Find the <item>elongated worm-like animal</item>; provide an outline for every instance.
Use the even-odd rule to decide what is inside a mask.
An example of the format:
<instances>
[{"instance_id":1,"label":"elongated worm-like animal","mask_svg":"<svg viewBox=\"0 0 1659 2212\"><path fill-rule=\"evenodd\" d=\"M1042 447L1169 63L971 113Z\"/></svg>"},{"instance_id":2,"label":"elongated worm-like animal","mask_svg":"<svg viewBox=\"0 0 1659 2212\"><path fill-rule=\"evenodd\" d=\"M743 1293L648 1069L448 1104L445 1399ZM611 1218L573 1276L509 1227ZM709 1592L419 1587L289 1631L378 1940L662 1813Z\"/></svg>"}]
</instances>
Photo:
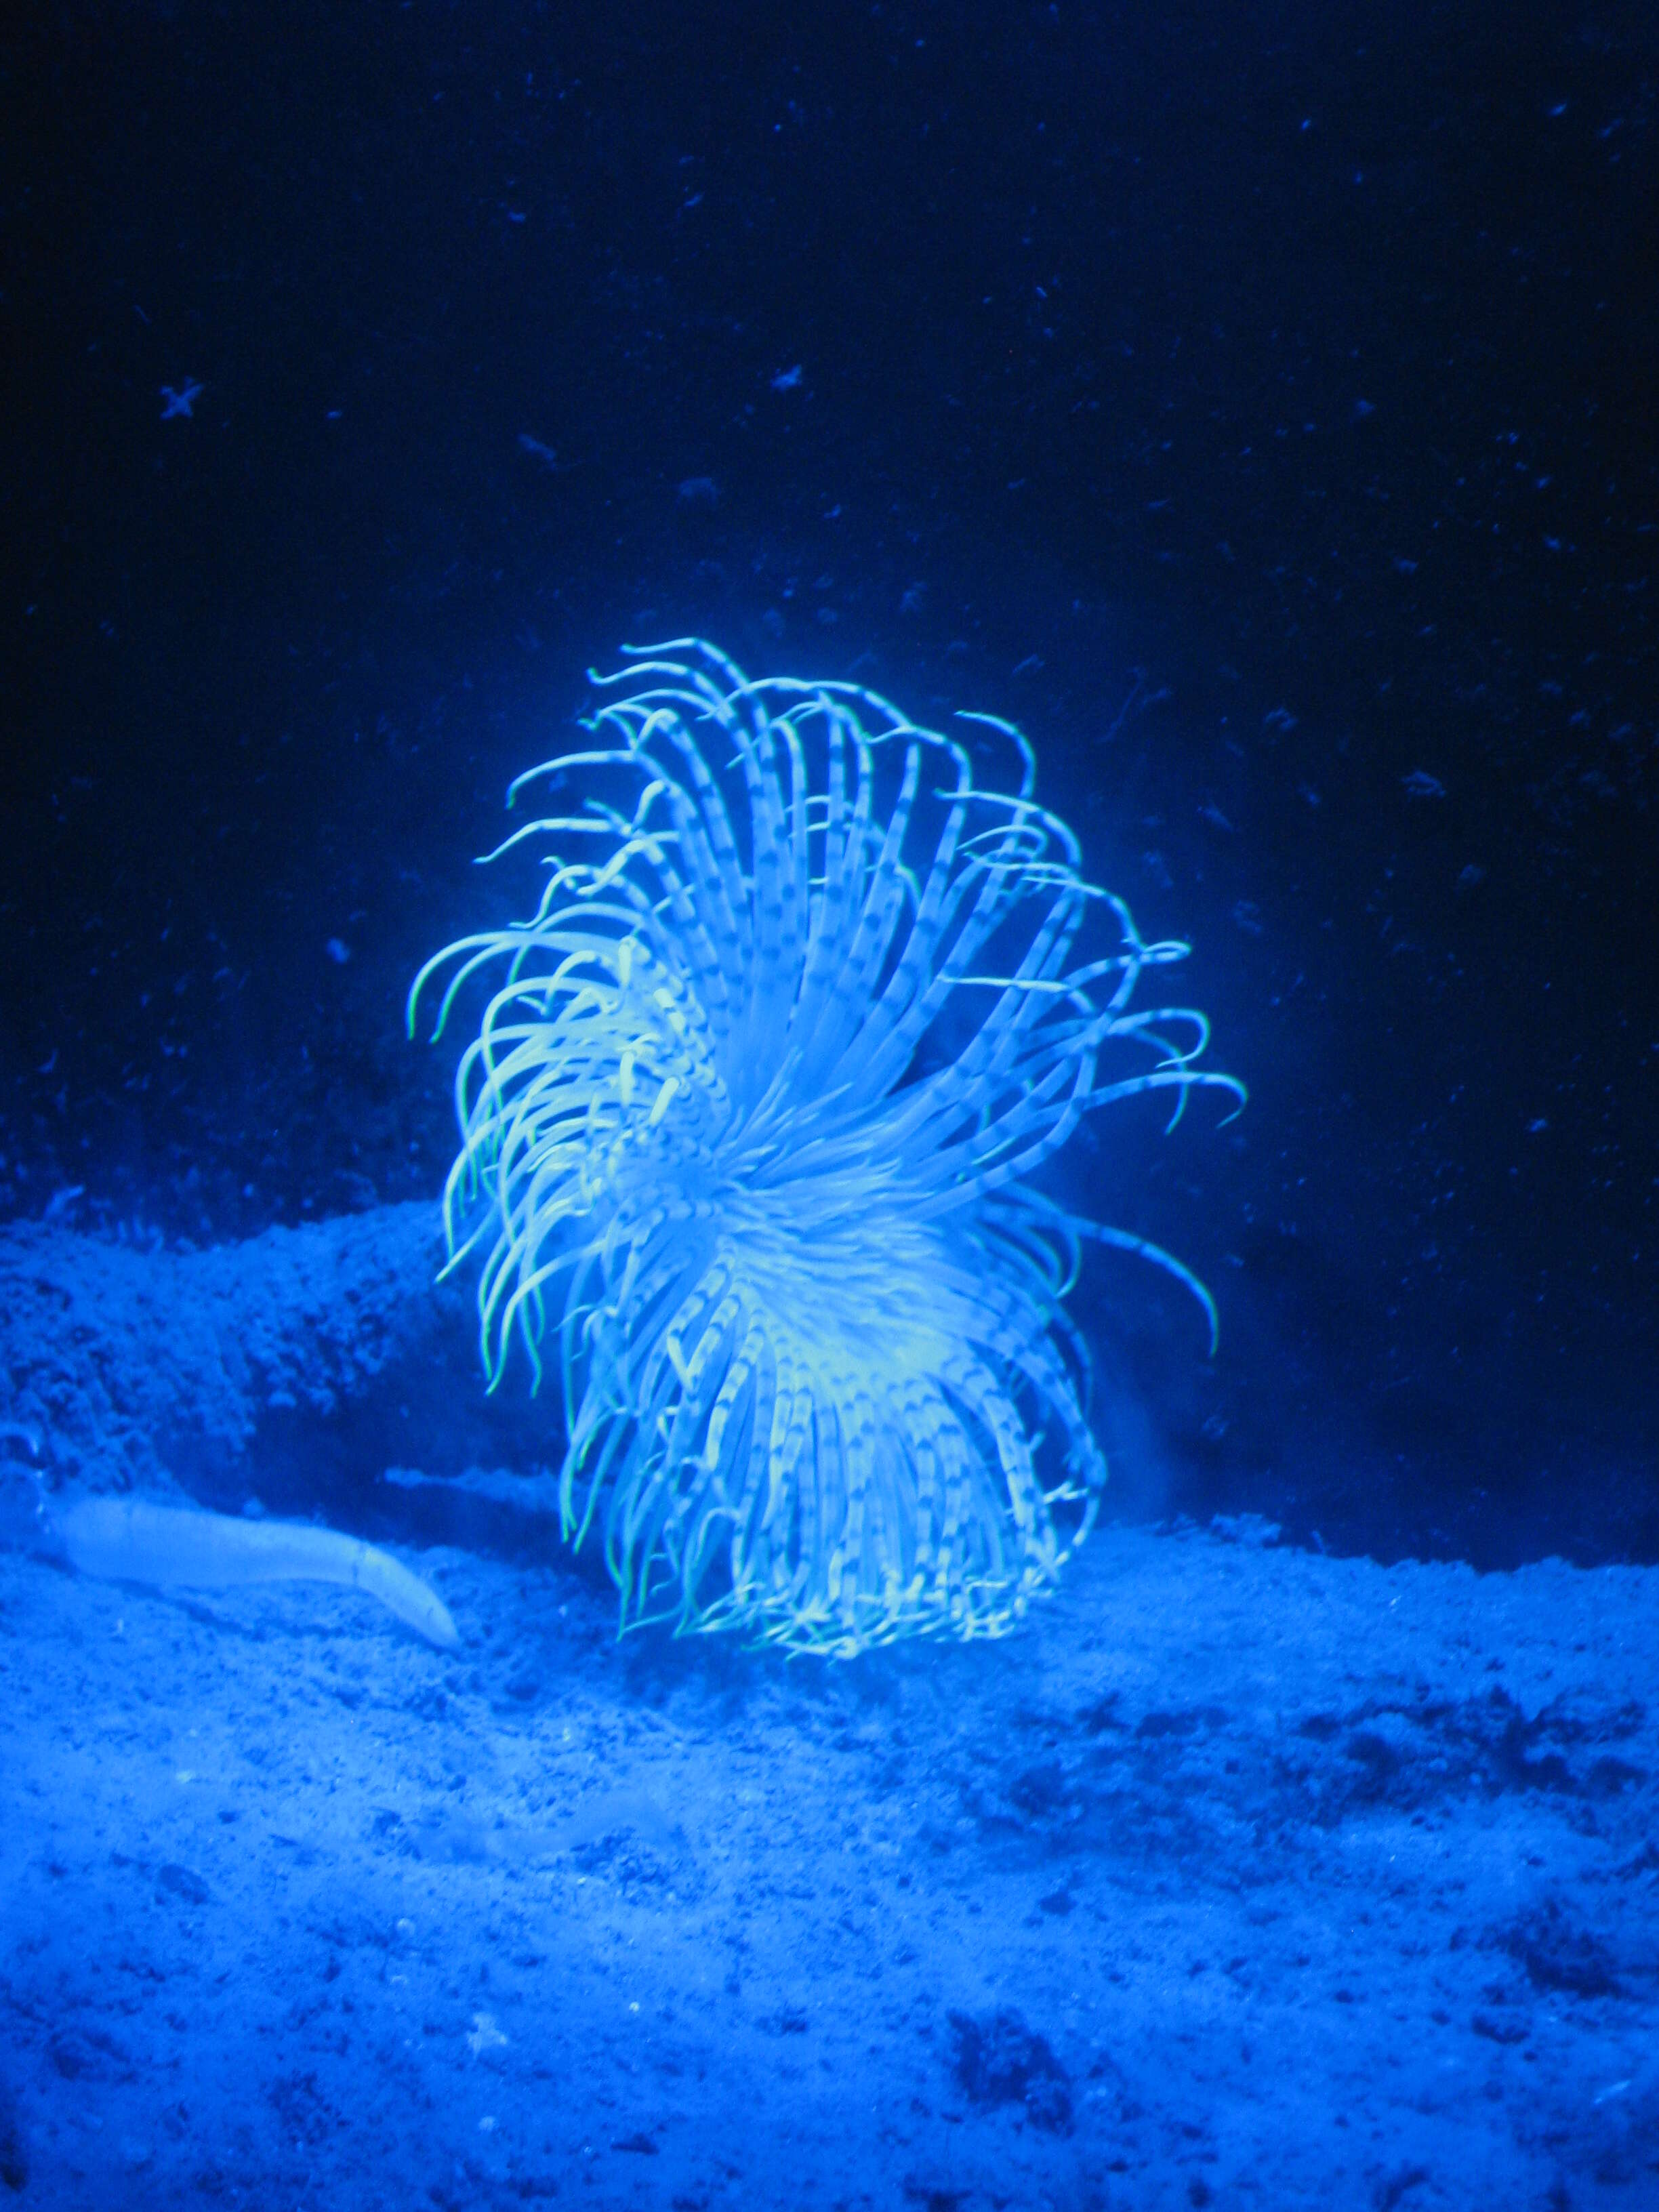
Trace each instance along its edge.
<instances>
[{"instance_id":1,"label":"elongated worm-like animal","mask_svg":"<svg viewBox=\"0 0 1659 2212\"><path fill-rule=\"evenodd\" d=\"M224 1589L270 1582L309 1580L358 1589L377 1598L399 1620L439 1649L456 1649L461 1639L447 1607L429 1587L387 1553L360 1540L312 1524L236 1518L206 1511L164 1507L131 1498L95 1497L82 1500L55 1516L69 1560L80 1571L101 1579L162 1587Z\"/></svg>"}]
</instances>

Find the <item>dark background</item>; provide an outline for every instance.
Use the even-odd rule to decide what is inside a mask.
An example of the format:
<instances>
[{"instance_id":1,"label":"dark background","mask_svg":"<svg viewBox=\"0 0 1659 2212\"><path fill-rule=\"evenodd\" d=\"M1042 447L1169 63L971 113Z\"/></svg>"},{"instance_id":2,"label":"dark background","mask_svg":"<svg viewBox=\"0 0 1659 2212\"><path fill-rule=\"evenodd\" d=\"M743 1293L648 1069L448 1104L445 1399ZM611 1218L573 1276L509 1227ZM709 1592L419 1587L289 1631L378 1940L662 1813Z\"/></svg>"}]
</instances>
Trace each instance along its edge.
<instances>
[{"instance_id":1,"label":"dark background","mask_svg":"<svg viewBox=\"0 0 1659 2212\"><path fill-rule=\"evenodd\" d=\"M403 1042L402 994L424 954L524 895L467 866L499 834L507 780L555 748L591 662L682 630L711 635L753 671L860 677L928 719L965 706L1016 717L1038 745L1043 785L1148 932L1194 943L1180 981L1253 1101L1223 1133L1203 1100L1176 1135L1119 1108L1077 1152L1072 1195L1189 1258L1222 1304L1218 1360L1177 1293L1127 1259L1094 1267L1079 1308L1099 1347L1122 1509L1264 1511L1328 1545L1508 1559L1659 1557L1659 27L1648 5L933 5L211 6L43 6L0 39L0 312L5 527L0 592L0 1213L198 1242L437 1188L449 1153L448 1055ZM161 386L203 392L165 420Z\"/></svg>"}]
</instances>

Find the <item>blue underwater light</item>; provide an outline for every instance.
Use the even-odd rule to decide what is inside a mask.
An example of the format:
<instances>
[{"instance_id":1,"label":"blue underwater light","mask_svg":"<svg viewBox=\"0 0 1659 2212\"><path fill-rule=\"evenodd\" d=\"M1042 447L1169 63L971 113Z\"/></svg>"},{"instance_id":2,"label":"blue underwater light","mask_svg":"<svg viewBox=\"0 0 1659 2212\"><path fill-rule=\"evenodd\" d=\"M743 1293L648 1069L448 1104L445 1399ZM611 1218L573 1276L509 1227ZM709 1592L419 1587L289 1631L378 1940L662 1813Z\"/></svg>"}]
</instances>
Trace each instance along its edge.
<instances>
[{"instance_id":1,"label":"blue underwater light","mask_svg":"<svg viewBox=\"0 0 1659 2212\"><path fill-rule=\"evenodd\" d=\"M1167 1251L1061 1207L1032 1180L1091 1109L1146 1090L1175 1091L1174 1123L1194 1085L1244 1093L1234 1078L1197 1068L1208 1024L1188 1008L1130 1009L1141 971L1184 957L1183 944L1143 942L1123 902L1085 880L1073 830L1036 800L1033 753L1012 726L983 714L957 718L1006 746L1018 767L1014 794L975 787L967 738L923 729L878 695L849 684L749 678L710 644L686 639L635 653L585 727L591 742L516 779L582 797L515 831L492 855L543 844L550 875L533 919L459 939L421 969L409 1007L447 970L434 1038L475 975L495 983L455 1078L461 1146L444 1197L452 1265L479 1251L482 1357L494 1389L518 1340L538 1382L550 1364L563 1393L561 1516L574 1543L599 1526L626 1626L652 1619L843 1655L909 1633L1000 1634L1052 1580L1097 1514L1106 1465L1088 1425L1089 1355L1063 1306L1087 1238L1142 1255L1184 1283L1215 1323L1209 1292ZM1152 1065L1109 1073L1102 1054L1116 1044L1151 1052ZM1115 927L1109 950L1079 945L1096 916Z\"/></svg>"}]
</instances>

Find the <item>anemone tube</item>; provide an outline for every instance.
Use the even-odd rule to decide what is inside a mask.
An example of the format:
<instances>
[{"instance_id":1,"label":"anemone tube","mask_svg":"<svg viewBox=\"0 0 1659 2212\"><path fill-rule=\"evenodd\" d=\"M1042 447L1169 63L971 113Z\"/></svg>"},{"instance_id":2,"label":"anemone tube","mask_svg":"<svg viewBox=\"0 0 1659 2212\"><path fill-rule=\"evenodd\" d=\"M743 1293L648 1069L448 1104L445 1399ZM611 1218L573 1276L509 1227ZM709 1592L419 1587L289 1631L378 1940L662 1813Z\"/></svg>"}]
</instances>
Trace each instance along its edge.
<instances>
[{"instance_id":1,"label":"anemone tube","mask_svg":"<svg viewBox=\"0 0 1659 2212\"><path fill-rule=\"evenodd\" d=\"M1130 1010L1141 973L1185 957L1184 944L1143 942L1123 902L1085 880L1073 832L1035 798L1035 757L1013 726L986 715L958 717L1009 748L1020 772L1014 794L975 786L969 740L919 726L878 695L848 683L750 678L712 645L689 639L637 648L583 726L590 743L520 775L508 792L582 793L514 832L487 860L533 842L549 850L547 884L532 919L459 939L425 964L410 993L409 1017L441 971L435 1040L471 979L493 971L493 988L454 1079L460 1143L443 1199L452 1267L478 1253L481 1353L492 1389L520 1343L538 1387L550 1365L562 1395L562 1524L576 1545L599 1528L626 1627L656 1620L842 1656L908 1634L1000 1635L1045 1589L1097 1517L1106 1468L1088 1423L1089 1353L1063 1309L1087 1239L1144 1255L1185 1285L1216 1327L1208 1291L1162 1248L1062 1207L1032 1179L1090 1111L1146 1090L1174 1092L1173 1126L1194 1086L1243 1087L1194 1065L1209 1038L1205 1017L1184 1007ZM1116 942L1082 957L1079 939L1097 917L1115 927ZM1101 1066L1109 1047L1151 1054L1126 1073Z\"/></svg>"}]
</instances>

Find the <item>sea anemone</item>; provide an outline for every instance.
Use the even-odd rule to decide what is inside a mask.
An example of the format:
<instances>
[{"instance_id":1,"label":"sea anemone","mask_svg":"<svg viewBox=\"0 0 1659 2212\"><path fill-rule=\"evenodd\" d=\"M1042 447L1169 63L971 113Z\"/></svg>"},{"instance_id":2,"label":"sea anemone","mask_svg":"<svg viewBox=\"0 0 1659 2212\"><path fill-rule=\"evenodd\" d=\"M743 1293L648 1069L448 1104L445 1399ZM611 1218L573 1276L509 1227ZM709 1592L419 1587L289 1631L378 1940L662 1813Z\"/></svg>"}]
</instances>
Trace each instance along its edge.
<instances>
[{"instance_id":1,"label":"sea anemone","mask_svg":"<svg viewBox=\"0 0 1659 2212\"><path fill-rule=\"evenodd\" d=\"M1129 1010L1141 970L1183 957L1185 945L1143 942L1123 902L1085 880L1072 830L1036 800L1032 751L1012 725L977 714L960 738L920 727L879 696L849 683L750 678L710 644L684 640L640 648L584 727L590 741L515 780L581 795L508 836L490 860L532 841L549 849L547 884L532 920L459 939L421 969L409 1006L447 968L434 1039L470 978L492 969L496 983L455 1076L461 1145L444 1194L452 1266L481 1249L480 1344L492 1389L519 1340L538 1384L550 1363L563 1397L562 1527L577 1545L598 1522L626 1626L653 1619L843 1655L909 1633L1000 1634L1053 1580L1097 1514L1106 1467L1088 1422L1089 1354L1063 1307L1087 1238L1145 1255L1182 1282L1215 1323L1210 1294L1177 1260L1143 1238L1079 1218L1035 1179L1091 1109L1140 1091L1212 1085L1243 1097L1234 1079L1197 1069L1208 1024L1189 1009ZM1018 766L1014 795L975 786L969 744L998 744ZM1103 1070L1108 1047L1150 1052L1151 1065ZM1115 928L1111 945L1088 951L1084 931L1097 917Z\"/></svg>"}]
</instances>

